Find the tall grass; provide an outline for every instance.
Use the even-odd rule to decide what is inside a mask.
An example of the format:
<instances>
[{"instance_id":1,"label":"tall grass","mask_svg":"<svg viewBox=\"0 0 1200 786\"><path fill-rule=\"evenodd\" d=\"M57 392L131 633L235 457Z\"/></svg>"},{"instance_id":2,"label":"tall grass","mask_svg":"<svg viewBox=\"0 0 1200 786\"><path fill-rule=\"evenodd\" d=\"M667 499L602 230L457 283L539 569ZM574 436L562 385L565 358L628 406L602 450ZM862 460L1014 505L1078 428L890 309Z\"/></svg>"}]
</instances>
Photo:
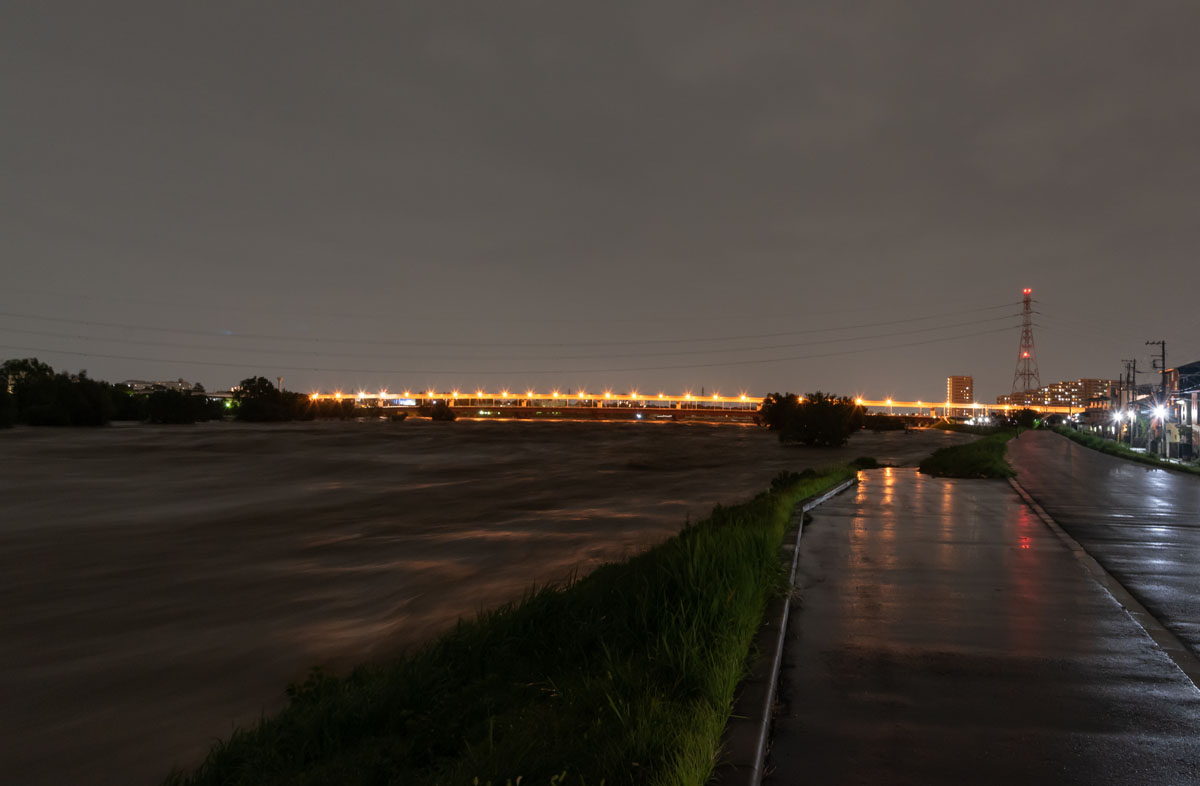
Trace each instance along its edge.
<instances>
[{"instance_id":1,"label":"tall grass","mask_svg":"<svg viewBox=\"0 0 1200 786\"><path fill-rule=\"evenodd\" d=\"M1085 446L1100 452L1155 467L1193 473L1200 474L1200 466L1170 462L1152 454L1135 452L1124 444L1090 433L1082 432L1063 426L1058 426L1053 428L1055 432Z\"/></svg>"},{"instance_id":2,"label":"tall grass","mask_svg":"<svg viewBox=\"0 0 1200 786\"><path fill-rule=\"evenodd\" d=\"M942 477L969 478L1003 478L1017 475L1005 458L1006 442L1014 436L1016 432L1008 431L994 434L966 444L939 449L919 464L919 472Z\"/></svg>"},{"instance_id":3,"label":"tall grass","mask_svg":"<svg viewBox=\"0 0 1200 786\"><path fill-rule=\"evenodd\" d=\"M172 774L167 784L497 784L648 784L701 786L711 773L732 701L769 596L784 589L778 551L796 503L853 476L851 468L836 468L813 475L789 478L745 504L715 508L709 517L645 553L620 564L605 565L572 585L534 590L522 600L464 622L426 647L391 662L360 666L344 677L315 673L305 684L289 688L290 704L282 712L217 744L195 772Z\"/></svg>"}]
</instances>

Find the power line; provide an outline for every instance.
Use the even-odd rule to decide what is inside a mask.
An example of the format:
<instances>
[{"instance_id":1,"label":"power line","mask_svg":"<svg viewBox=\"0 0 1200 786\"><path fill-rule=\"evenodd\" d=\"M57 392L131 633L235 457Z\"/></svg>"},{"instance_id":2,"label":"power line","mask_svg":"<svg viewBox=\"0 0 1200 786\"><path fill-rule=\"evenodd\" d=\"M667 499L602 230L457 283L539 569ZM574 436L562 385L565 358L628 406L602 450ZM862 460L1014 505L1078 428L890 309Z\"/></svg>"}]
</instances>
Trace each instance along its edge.
<instances>
[{"instance_id":1,"label":"power line","mask_svg":"<svg viewBox=\"0 0 1200 786\"><path fill-rule=\"evenodd\" d=\"M881 339L970 326L1012 319L1015 315L1004 316L873 335L821 339L816 341L748 347L679 350L671 352L635 352L616 354L554 355L533 356L525 355L459 355L455 356L411 354L400 357L389 354L321 351L256 347L221 347L176 342L89 335L0 327L0 332L89 341L103 341L133 345L163 347L210 352L258 353L281 355L294 355L393 360L591 360L648 357L673 357L691 355L712 355L731 352L756 352L798 348L819 345Z\"/></svg>"},{"instance_id":2,"label":"power line","mask_svg":"<svg viewBox=\"0 0 1200 786\"><path fill-rule=\"evenodd\" d=\"M727 336L711 336L682 339L648 339L590 342L522 342L420 341L416 340L310 337L250 333L236 334L231 331L215 332L169 327L65 318L0 310L0 316L93 327L105 327L129 330L245 340L299 341L335 344L359 344L389 346L468 347L543 347L661 345L725 342L776 338L910 323L1012 307L1014 302L992 306L896 320L768 333Z\"/></svg>"},{"instance_id":3,"label":"power line","mask_svg":"<svg viewBox=\"0 0 1200 786\"><path fill-rule=\"evenodd\" d=\"M353 312L321 311L297 309L280 309L261 306L215 305L205 302L142 298L119 294L101 296L93 294L16 286L8 287L5 291L52 297L56 301L66 298L108 305L118 302L142 306L163 307L175 310L250 314L260 317L267 316L301 318L368 320L382 320L394 323L399 320L425 324L429 322L450 320L460 322L477 318L472 313L454 314L442 309L434 313L417 314L410 311L397 315L395 311L368 313L358 310ZM758 312L753 314L722 314L698 316L663 317L524 317L492 316L483 321L491 323L522 324L677 324L681 322L701 322L762 321L765 316L791 316L791 313L768 315ZM824 316L878 310L873 305L849 309L840 308L821 311L806 309L805 316ZM205 296L218 297L222 291L209 290Z\"/></svg>"},{"instance_id":4,"label":"power line","mask_svg":"<svg viewBox=\"0 0 1200 786\"><path fill-rule=\"evenodd\" d=\"M82 352L36 347L0 345L1 349L39 353L62 354L81 357L167 363L229 368L261 369L264 365L276 370L340 373L387 374L489 375L559 375L593 373L644 372L758 365L877 352L958 340L985 335L1011 332L1011 327L1000 328L920 341L832 352L759 359L692 364L581 369L527 370L399 369L370 369L288 366L273 364L257 364L227 363L212 361L183 361L177 358L163 358Z\"/></svg>"}]
</instances>

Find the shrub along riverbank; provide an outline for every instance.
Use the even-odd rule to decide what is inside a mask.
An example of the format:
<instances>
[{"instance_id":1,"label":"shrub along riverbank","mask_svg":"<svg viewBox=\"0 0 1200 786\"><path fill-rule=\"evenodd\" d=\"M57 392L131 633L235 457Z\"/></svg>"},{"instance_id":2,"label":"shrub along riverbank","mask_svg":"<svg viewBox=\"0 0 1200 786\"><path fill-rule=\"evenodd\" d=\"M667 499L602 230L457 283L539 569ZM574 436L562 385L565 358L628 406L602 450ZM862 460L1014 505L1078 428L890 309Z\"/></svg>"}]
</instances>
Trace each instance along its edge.
<instances>
[{"instance_id":1,"label":"shrub along riverbank","mask_svg":"<svg viewBox=\"0 0 1200 786\"><path fill-rule=\"evenodd\" d=\"M654 548L623 563L604 565L572 585L540 589L522 600L463 623L426 647L391 662L359 667L343 678L315 673L304 685L289 687L290 705L279 714L218 744L195 772L170 776L168 784L509 784L704 784L711 774L733 698L769 596L786 588L778 552L796 504L855 475L851 467L778 477L770 490L742 505L715 508L710 516Z\"/></svg>"},{"instance_id":2,"label":"shrub along riverbank","mask_svg":"<svg viewBox=\"0 0 1200 786\"><path fill-rule=\"evenodd\" d=\"M1098 435L1079 431L1063 426L1053 427L1055 432L1089 448L1111 455L1159 468L1174 470L1196 474L1200 474L1200 466L1174 463L1163 459L1152 454L1136 452L1125 445Z\"/></svg>"},{"instance_id":3,"label":"shrub along riverbank","mask_svg":"<svg viewBox=\"0 0 1200 786\"><path fill-rule=\"evenodd\" d=\"M922 461L919 466L919 472L935 476L959 478L1005 478L1017 475L1005 458L1006 442L1017 434L1012 431L995 433L970 443L940 449Z\"/></svg>"}]
</instances>

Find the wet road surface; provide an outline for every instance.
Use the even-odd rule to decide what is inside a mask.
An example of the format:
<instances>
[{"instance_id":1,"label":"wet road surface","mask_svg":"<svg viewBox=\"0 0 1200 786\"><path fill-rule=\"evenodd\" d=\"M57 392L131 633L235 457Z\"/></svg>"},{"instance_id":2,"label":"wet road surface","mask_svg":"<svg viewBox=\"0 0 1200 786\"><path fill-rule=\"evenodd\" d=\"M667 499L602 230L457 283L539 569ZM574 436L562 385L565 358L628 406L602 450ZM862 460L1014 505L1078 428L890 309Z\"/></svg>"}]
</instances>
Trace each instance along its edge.
<instances>
[{"instance_id":1,"label":"wet road surface","mask_svg":"<svg viewBox=\"0 0 1200 786\"><path fill-rule=\"evenodd\" d=\"M1193 784L1200 781L1200 693L1112 598L1094 582L1062 543L1003 482L933 479L908 469L862 472L862 484L819 508L802 539L799 576L800 598L790 618L780 689L781 711L776 720L766 782L775 786L805 784L954 784Z\"/></svg>"},{"instance_id":2,"label":"wet road surface","mask_svg":"<svg viewBox=\"0 0 1200 786\"><path fill-rule=\"evenodd\" d=\"M1008 456L1027 492L1154 616L1196 654L1200 656L1200 476L1154 468L1099 453L1051 432L1033 431L1009 443Z\"/></svg>"},{"instance_id":3,"label":"wet road surface","mask_svg":"<svg viewBox=\"0 0 1200 786\"><path fill-rule=\"evenodd\" d=\"M873 455L881 461L910 463L963 437L938 431L857 435L844 450L781 447L773 435L753 427L647 423L460 422L448 424L417 420L400 423L340 423L86 429L22 429L0 432L0 784L153 784L173 766L194 763L216 738L282 704L284 686L318 663L338 669L424 641L463 616L517 597L532 584L556 580L656 544L719 503L734 503L764 489L776 473Z\"/></svg>"}]
</instances>

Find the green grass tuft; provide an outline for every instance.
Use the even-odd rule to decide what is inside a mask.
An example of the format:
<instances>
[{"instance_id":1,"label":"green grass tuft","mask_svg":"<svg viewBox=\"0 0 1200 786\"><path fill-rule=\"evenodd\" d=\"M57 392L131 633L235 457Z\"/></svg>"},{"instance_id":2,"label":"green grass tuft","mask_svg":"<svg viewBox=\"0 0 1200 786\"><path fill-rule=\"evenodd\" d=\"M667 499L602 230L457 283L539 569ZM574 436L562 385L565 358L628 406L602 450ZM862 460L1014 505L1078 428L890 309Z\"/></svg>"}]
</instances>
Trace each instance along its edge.
<instances>
[{"instance_id":1,"label":"green grass tuft","mask_svg":"<svg viewBox=\"0 0 1200 786\"><path fill-rule=\"evenodd\" d=\"M1006 442L1016 435L1012 431L996 433L970 443L939 449L920 463L918 471L934 476L960 478L1005 478L1017 475L1005 458Z\"/></svg>"},{"instance_id":2,"label":"green grass tuft","mask_svg":"<svg viewBox=\"0 0 1200 786\"><path fill-rule=\"evenodd\" d=\"M290 705L277 715L218 743L196 771L169 776L171 786L222 784L506 784L641 784L702 786L711 774L737 685L744 674L751 645L770 595L786 590L778 552L796 504L853 476L853 469L846 467L778 479L773 489L742 505L716 508L709 517L654 548L623 563L605 565L571 585L533 590L522 600L463 622L429 645L395 661L360 667L344 677L315 672L303 685L289 687Z\"/></svg>"}]
</instances>

